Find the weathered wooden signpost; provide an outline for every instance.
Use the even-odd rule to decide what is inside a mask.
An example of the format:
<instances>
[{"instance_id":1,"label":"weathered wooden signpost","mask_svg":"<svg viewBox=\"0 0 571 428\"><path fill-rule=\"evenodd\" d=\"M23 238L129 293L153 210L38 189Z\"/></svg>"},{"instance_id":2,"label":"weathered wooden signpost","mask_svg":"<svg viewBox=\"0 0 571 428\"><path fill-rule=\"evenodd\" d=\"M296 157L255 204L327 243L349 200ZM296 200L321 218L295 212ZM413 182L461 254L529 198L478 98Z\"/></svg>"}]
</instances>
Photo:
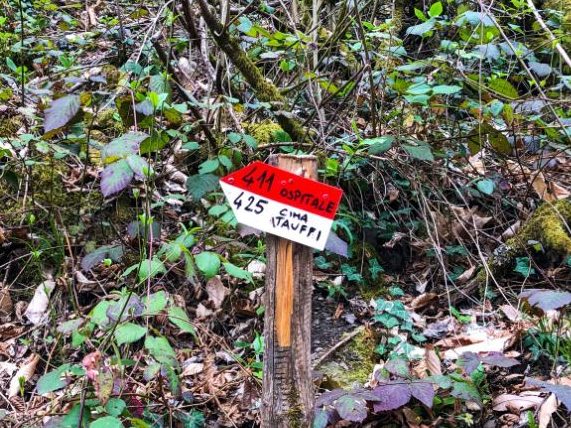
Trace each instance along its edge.
<instances>
[{"instance_id":1,"label":"weathered wooden signpost","mask_svg":"<svg viewBox=\"0 0 571 428\"><path fill-rule=\"evenodd\" d=\"M267 262L265 298L265 346L262 401L262 428L307 427L311 425L314 397L310 358L311 346L311 309L313 256L311 248L324 249L342 194L341 189L317 182L317 159L313 156L276 155L270 158L270 164L255 162L221 179L221 186L239 222L269 233L266 239Z\"/></svg>"}]
</instances>

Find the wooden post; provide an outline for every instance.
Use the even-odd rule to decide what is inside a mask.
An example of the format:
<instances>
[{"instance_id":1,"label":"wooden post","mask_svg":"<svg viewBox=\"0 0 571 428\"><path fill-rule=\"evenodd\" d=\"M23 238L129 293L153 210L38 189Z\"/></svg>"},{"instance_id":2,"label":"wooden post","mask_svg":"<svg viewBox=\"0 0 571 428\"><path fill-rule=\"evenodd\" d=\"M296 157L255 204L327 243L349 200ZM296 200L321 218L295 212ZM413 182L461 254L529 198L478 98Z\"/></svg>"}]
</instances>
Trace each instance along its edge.
<instances>
[{"instance_id":1,"label":"wooden post","mask_svg":"<svg viewBox=\"0 0 571 428\"><path fill-rule=\"evenodd\" d=\"M310 358L311 352L311 317L313 256L311 248L268 234L266 240L267 261L265 291L265 350L262 399L262 428L290 428L311 426L313 413L314 395ZM271 157L270 163L278 167L308 178L317 179L317 158L312 156L277 155Z\"/></svg>"}]
</instances>

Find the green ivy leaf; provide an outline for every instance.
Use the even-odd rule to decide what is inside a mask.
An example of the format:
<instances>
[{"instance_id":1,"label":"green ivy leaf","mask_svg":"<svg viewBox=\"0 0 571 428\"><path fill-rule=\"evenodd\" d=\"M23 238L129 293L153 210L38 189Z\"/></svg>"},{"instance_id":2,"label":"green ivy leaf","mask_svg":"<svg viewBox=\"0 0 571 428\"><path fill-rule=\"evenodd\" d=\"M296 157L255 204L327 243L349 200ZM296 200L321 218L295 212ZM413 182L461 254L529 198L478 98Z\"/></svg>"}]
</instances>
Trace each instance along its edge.
<instances>
[{"instance_id":1,"label":"green ivy leaf","mask_svg":"<svg viewBox=\"0 0 571 428\"><path fill-rule=\"evenodd\" d=\"M476 185L478 190L482 193L488 195L492 195L495 189L495 182L489 179L483 179L478 181Z\"/></svg>"},{"instance_id":2,"label":"green ivy leaf","mask_svg":"<svg viewBox=\"0 0 571 428\"><path fill-rule=\"evenodd\" d=\"M218 274L219 270L221 264L220 259L218 254L211 252L206 251L194 256L195 262L200 271L208 278L210 278Z\"/></svg>"},{"instance_id":3,"label":"green ivy leaf","mask_svg":"<svg viewBox=\"0 0 571 428\"><path fill-rule=\"evenodd\" d=\"M122 345L128 343L133 343L141 339L147 332L147 328L138 325L133 323L125 323L118 326L115 331L114 335L118 345Z\"/></svg>"},{"instance_id":4,"label":"green ivy leaf","mask_svg":"<svg viewBox=\"0 0 571 428\"><path fill-rule=\"evenodd\" d=\"M183 424L183 428L203 428L205 425L205 418L202 412L197 410L193 409L188 413L182 413L177 416L177 419Z\"/></svg>"},{"instance_id":5,"label":"green ivy leaf","mask_svg":"<svg viewBox=\"0 0 571 428\"><path fill-rule=\"evenodd\" d=\"M533 274L535 274L535 270L531 265L529 257L517 257L516 260L516 266L514 269L514 271L520 274L524 277L526 278Z\"/></svg>"}]
</instances>

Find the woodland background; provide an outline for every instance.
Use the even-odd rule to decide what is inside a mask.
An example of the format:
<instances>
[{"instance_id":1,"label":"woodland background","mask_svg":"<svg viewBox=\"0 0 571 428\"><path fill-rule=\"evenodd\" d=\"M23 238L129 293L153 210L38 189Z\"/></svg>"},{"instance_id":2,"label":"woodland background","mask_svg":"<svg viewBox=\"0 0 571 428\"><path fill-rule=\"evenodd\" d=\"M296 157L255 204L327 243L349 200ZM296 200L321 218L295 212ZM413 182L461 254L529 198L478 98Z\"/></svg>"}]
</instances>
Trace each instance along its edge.
<instances>
[{"instance_id":1,"label":"woodland background","mask_svg":"<svg viewBox=\"0 0 571 428\"><path fill-rule=\"evenodd\" d=\"M218 185L219 177L275 153L317 154L321 180L343 188L345 195L332 230L348 245L346 257L327 251L314 254L313 360L317 393L314 426L503 427L568 427L571 408L571 61L571 2L567 0L436 1L370 0L256 0L104 1L0 0L0 425L4 427L248 427L259 422L263 324L264 238L239 227Z\"/></svg>"}]
</instances>

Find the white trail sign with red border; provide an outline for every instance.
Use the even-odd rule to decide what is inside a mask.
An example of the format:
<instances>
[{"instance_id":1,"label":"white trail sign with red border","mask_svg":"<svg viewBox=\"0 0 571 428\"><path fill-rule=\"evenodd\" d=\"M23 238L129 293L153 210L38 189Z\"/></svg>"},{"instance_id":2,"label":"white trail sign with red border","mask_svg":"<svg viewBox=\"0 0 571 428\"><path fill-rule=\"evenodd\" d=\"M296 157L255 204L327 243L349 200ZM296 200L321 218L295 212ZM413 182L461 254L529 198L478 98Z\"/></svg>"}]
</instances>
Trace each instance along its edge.
<instances>
[{"instance_id":1,"label":"white trail sign with red border","mask_svg":"<svg viewBox=\"0 0 571 428\"><path fill-rule=\"evenodd\" d=\"M239 223L321 250L324 248L343 193L341 189L304 177L261 162L255 162L224 177L219 182Z\"/></svg>"}]
</instances>

